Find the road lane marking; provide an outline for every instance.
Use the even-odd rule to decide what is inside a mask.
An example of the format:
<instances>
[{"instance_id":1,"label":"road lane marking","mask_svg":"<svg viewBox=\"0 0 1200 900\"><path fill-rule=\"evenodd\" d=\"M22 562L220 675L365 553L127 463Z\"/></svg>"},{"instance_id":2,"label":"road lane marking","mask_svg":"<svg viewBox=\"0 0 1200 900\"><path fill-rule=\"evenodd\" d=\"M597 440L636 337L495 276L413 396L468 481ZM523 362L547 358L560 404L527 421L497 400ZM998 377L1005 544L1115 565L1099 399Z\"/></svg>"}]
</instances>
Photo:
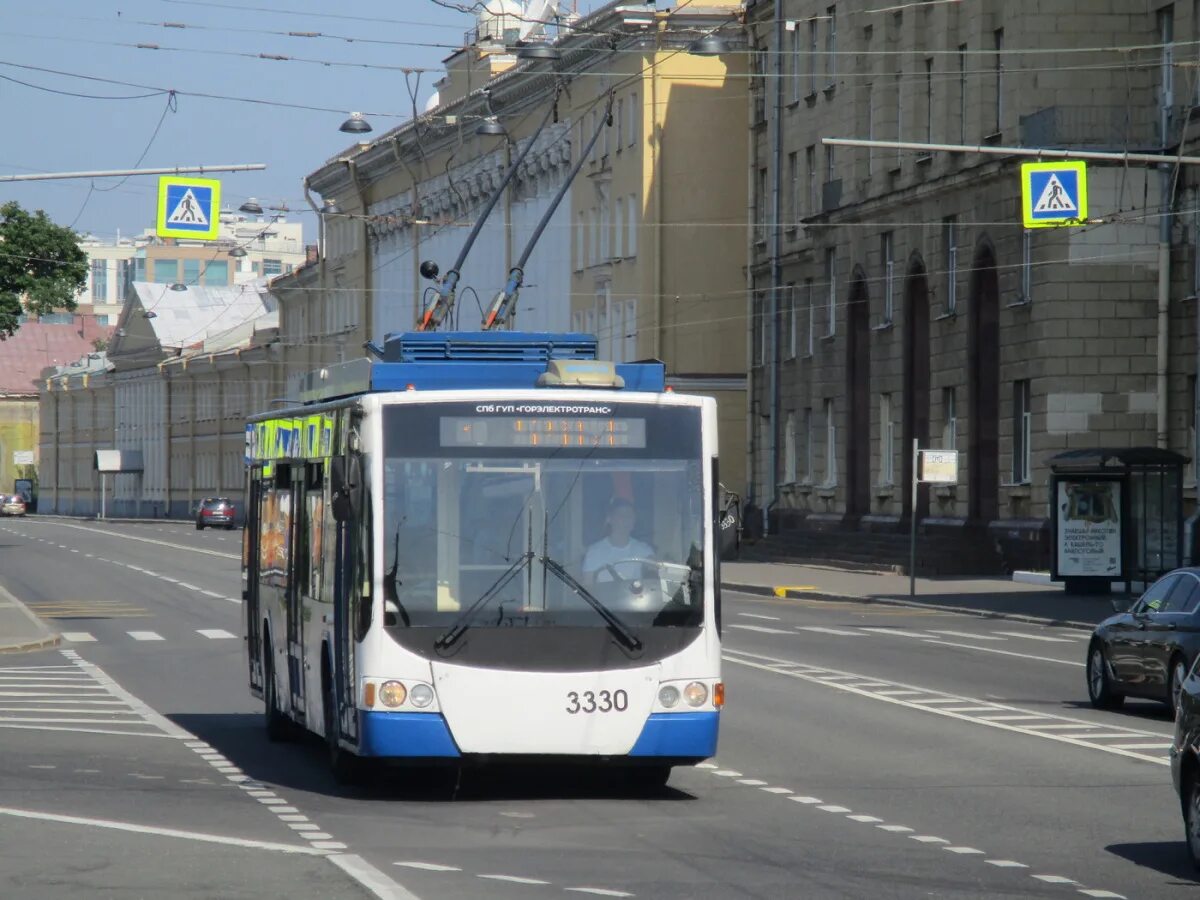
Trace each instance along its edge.
<instances>
[{"instance_id":1,"label":"road lane marking","mask_svg":"<svg viewBox=\"0 0 1200 900\"><path fill-rule=\"evenodd\" d=\"M1024 632L1004 631L995 631L994 634L1010 637L1021 638L1045 642L1066 643L1074 643L1074 641L1065 638L1044 636Z\"/></svg>"},{"instance_id":2,"label":"road lane marking","mask_svg":"<svg viewBox=\"0 0 1200 900\"><path fill-rule=\"evenodd\" d=\"M947 706L942 708L949 712L956 712L960 713L973 712L986 712L991 711L995 708L991 706L961 706L951 707Z\"/></svg>"},{"instance_id":3,"label":"road lane marking","mask_svg":"<svg viewBox=\"0 0 1200 900\"><path fill-rule=\"evenodd\" d=\"M392 864L396 866L428 871L443 872L458 872L463 870L459 867L420 861L397 861Z\"/></svg>"},{"instance_id":4,"label":"road lane marking","mask_svg":"<svg viewBox=\"0 0 1200 900\"><path fill-rule=\"evenodd\" d=\"M203 636L210 639L235 639L237 636L223 629L198 629L198 633Z\"/></svg>"},{"instance_id":5,"label":"road lane marking","mask_svg":"<svg viewBox=\"0 0 1200 900\"><path fill-rule=\"evenodd\" d=\"M977 646L953 642L929 639L925 643L942 646L973 650L1036 661L1066 665L1083 668L1085 663L1079 661L1045 657L1004 650L998 648Z\"/></svg>"},{"instance_id":6,"label":"road lane marking","mask_svg":"<svg viewBox=\"0 0 1200 900\"><path fill-rule=\"evenodd\" d=\"M1033 724L1000 721L975 714L951 711L947 706L978 705L982 707L989 704L976 698L956 696L897 682L888 686L904 689L920 690L924 696L912 699L894 696L887 696L846 683L828 680L830 675L846 676L849 681L862 683L868 680L843 672L806 664L792 663L793 668L786 671L775 668L778 664L792 662L760 654L726 648L721 656L728 662L810 682L876 700L967 722L1083 748L1096 750L1162 766L1170 764L1165 755L1142 752L1153 747L1134 750L1089 739L1088 730L1116 733L1122 729L1101 723L1056 716L1037 716ZM1168 745L1171 736L1128 729L1130 743L1141 743L1156 739ZM996 702L989 707L997 714L1033 715L1030 711Z\"/></svg>"},{"instance_id":7,"label":"road lane marking","mask_svg":"<svg viewBox=\"0 0 1200 900\"><path fill-rule=\"evenodd\" d=\"M92 634L85 632L62 632L61 637L65 640L72 643L91 642L95 642L96 638Z\"/></svg>"},{"instance_id":8,"label":"road lane marking","mask_svg":"<svg viewBox=\"0 0 1200 900\"><path fill-rule=\"evenodd\" d=\"M1007 638L950 630L930 629L931 633L971 639L991 641L1003 641Z\"/></svg>"},{"instance_id":9,"label":"road lane marking","mask_svg":"<svg viewBox=\"0 0 1200 900\"><path fill-rule=\"evenodd\" d=\"M327 856L327 852L315 850L308 846L255 840L223 835L166 828L121 821L56 814L35 810L5 807L0 807L0 816L52 822L189 840L199 842L275 851L288 854Z\"/></svg>"},{"instance_id":10,"label":"road lane marking","mask_svg":"<svg viewBox=\"0 0 1200 900\"><path fill-rule=\"evenodd\" d=\"M635 896L634 894L616 890L602 888L588 887L566 887L565 890L569 892L583 893L600 896L625 898Z\"/></svg>"},{"instance_id":11,"label":"road lane marking","mask_svg":"<svg viewBox=\"0 0 1200 900\"><path fill-rule=\"evenodd\" d=\"M518 884L535 885L549 885L551 882L545 880L525 877L500 874L494 874L482 873L476 875L477 878L507 882Z\"/></svg>"},{"instance_id":12,"label":"road lane marking","mask_svg":"<svg viewBox=\"0 0 1200 900\"><path fill-rule=\"evenodd\" d=\"M1132 750L1148 750L1152 749L1163 750L1167 750L1173 745L1169 742L1165 743L1151 743L1129 744L1116 744L1112 745L1115 749Z\"/></svg>"},{"instance_id":13,"label":"road lane marking","mask_svg":"<svg viewBox=\"0 0 1200 900\"><path fill-rule=\"evenodd\" d=\"M135 640L140 641L162 641L165 639L156 632L148 631L130 631L126 633Z\"/></svg>"},{"instance_id":14,"label":"road lane marking","mask_svg":"<svg viewBox=\"0 0 1200 900\"><path fill-rule=\"evenodd\" d=\"M780 617L755 614L751 613L746 613L738 613L739 616L756 619L771 621L780 621Z\"/></svg>"},{"instance_id":15,"label":"road lane marking","mask_svg":"<svg viewBox=\"0 0 1200 900\"><path fill-rule=\"evenodd\" d=\"M909 835L909 838L916 841L927 844L949 844L949 841L940 837L925 835Z\"/></svg>"},{"instance_id":16,"label":"road lane marking","mask_svg":"<svg viewBox=\"0 0 1200 900\"><path fill-rule=\"evenodd\" d=\"M229 559L240 560L241 554L231 554L199 547L131 535L115 531L59 522L48 522L44 520L34 523L81 530L113 537L123 540L135 541Z\"/></svg>"},{"instance_id":17,"label":"road lane marking","mask_svg":"<svg viewBox=\"0 0 1200 900\"><path fill-rule=\"evenodd\" d=\"M983 855L984 851L979 850L975 848L966 846L947 846L943 848L945 851L961 855Z\"/></svg>"},{"instance_id":18,"label":"road lane marking","mask_svg":"<svg viewBox=\"0 0 1200 900\"><path fill-rule=\"evenodd\" d=\"M834 813L851 813L850 809L842 806L829 804L831 805L819 805L817 808L823 811Z\"/></svg>"},{"instance_id":19,"label":"road lane marking","mask_svg":"<svg viewBox=\"0 0 1200 900\"><path fill-rule=\"evenodd\" d=\"M764 626L751 625L731 623L728 627L732 628L763 633L787 635L794 634L790 631Z\"/></svg>"},{"instance_id":20,"label":"road lane marking","mask_svg":"<svg viewBox=\"0 0 1200 900\"><path fill-rule=\"evenodd\" d=\"M868 824L879 823L884 820L874 816L858 814L854 814L852 815L848 815L847 818L860 823Z\"/></svg>"},{"instance_id":21,"label":"road lane marking","mask_svg":"<svg viewBox=\"0 0 1200 900\"><path fill-rule=\"evenodd\" d=\"M1051 884L1079 884L1076 880L1062 876L1054 875L1033 875L1032 878Z\"/></svg>"},{"instance_id":22,"label":"road lane marking","mask_svg":"<svg viewBox=\"0 0 1200 900\"><path fill-rule=\"evenodd\" d=\"M881 830L892 833L908 833L913 831L913 829L906 826L890 824L878 825L876 827Z\"/></svg>"},{"instance_id":23,"label":"road lane marking","mask_svg":"<svg viewBox=\"0 0 1200 900\"><path fill-rule=\"evenodd\" d=\"M1002 868L1028 868L1027 865L1016 861L1004 859L989 859L984 861L991 865Z\"/></svg>"},{"instance_id":24,"label":"road lane marking","mask_svg":"<svg viewBox=\"0 0 1200 900\"><path fill-rule=\"evenodd\" d=\"M1117 894L1106 890L1084 889L1080 889L1078 893L1095 898L1109 898L1109 900L1125 900L1124 895Z\"/></svg>"},{"instance_id":25,"label":"road lane marking","mask_svg":"<svg viewBox=\"0 0 1200 900\"><path fill-rule=\"evenodd\" d=\"M796 626L797 630L825 634L829 634L841 636L852 636L856 637L863 636L860 631L853 631L829 627L817 626Z\"/></svg>"},{"instance_id":26,"label":"road lane marking","mask_svg":"<svg viewBox=\"0 0 1200 900\"><path fill-rule=\"evenodd\" d=\"M925 640L929 639L931 635L926 633L883 627L863 627L859 630L877 634L904 637Z\"/></svg>"}]
</instances>

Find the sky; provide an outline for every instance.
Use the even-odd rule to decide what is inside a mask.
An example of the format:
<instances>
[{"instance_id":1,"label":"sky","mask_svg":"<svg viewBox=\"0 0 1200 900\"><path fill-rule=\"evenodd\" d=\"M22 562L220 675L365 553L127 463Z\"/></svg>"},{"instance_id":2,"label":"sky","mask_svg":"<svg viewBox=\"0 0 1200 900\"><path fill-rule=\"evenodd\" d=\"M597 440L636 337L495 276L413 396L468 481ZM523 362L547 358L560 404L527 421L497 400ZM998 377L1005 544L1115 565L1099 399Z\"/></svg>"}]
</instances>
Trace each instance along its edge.
<instances>
[{"instance_id":1,"label":"sky","mask_svg":"<svg viewBox=\"0 0 1200 900\"><path fill-rule=\"evenodd\" d=\"M416 89L419 110L431 94L445 59L474 25L474 16L425 0L225 0L0 0L0 161L0 174L258 163L266 164L266 171L221 174L224 207L235 208L250 196L265 206L290 208L289 220L304 222L306 241L315 237L315 218L303 197L302 179L355 140L337 129L352 111L362 111L378 136L411 117L410 85ZM15 199L28 209L43 209L55 221L106 240L154 227L157 177L0 183L0 203ZM259 59L259 53L300 57L313 62ZM320 32L324 37L294 37L287 32ZM402 68L430 70L409 75L409 86ZM596 4L581 2L580 12Z\"/></svg>"}]
</instances>

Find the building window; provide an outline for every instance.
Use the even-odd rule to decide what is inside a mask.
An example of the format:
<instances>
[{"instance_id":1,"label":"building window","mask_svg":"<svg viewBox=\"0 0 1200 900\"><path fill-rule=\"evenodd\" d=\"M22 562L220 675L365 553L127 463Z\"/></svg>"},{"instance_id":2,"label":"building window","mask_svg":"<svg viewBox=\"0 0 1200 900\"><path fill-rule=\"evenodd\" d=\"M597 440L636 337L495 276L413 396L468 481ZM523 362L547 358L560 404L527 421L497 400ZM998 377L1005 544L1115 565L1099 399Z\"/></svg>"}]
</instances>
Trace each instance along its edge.
<instances>
[{"instance_id":1,"label":"building window","mask_svg":"<svg viewBox=\"0 0 1200 900\"><path fill-rule=\"evenodd\" d=\"M903 89L903 75L899 71L894 74L895 106L895 132L897 141L902 141L904 132ZM896 152L895 163L895 168L900 168L903 152L898 148Z\"/></svg>"},{"instance_id":2,"label":"building window","mask_svg":"<svg viewBox=\"0 0 1200 900\"><path fill-rule=\"evenodd\" d=\"M626 234L628 246L628 257L634 257L637 253L637 246L638 228L640 223L639 218L639 210L635 194L630 194L627 205L627 210L629 218L629 222Z\"/></svg>"},{"instance_id":3,"label":"building window","mask_svg":"<svg viewBox=\"0 0 1200 900\"><path fill-rule=\"evenodd\" d=\"M611 301L611 286L607 281L597 285L595 298L596 312L596 323L598 343L598 353L600 359L609 360L613 358L613 344L612 340L613 332L610 313Z\"/></svg>"},{"instance_id":4,"label":"building window","mask_svg":"<svg viewBox=\"0 0 1200 900\"><path fill-rule=\"evenodd\" d=\"M578 271L586 267L586 249L587 227L586 214L580 211L577 216L577 225L575 237L575 269Z\"/></svg>"},{"instance_id":5,"label":"building window","mask_svg":"<svg viewBox=\"0 0 1200 900\"><path fill-rule=\"evenodd\" d=\"M263 258L263 275L277 275L282 273L282 262L278 259Z\"/></svg>"},{"instance_id":6,"label":"building window","mask_svg":"<svg viewBox=\"0 0 1200 900\"><path fill-rule=\"evenodd\" d=\"M881 257L883 268L883 322L888 325L893 321L894 313L894 269L893 246L893 233L889 231L882 234L881 239Z\"/></svg>"},{"instance_id":7,"label":"building window","mask_svg":"<svg viewBox=\"0 0 1200 900\"><path fill-rule=\"evenodd\" d=\"M752 334L751 338L752 364L755 368L763 366L765 356L766 330L764 311L764 301L760 291L756 286L752 302Z\"/></svg>"},{"instance_id":8,"label":"building window","mask_svg":"<svg viewBox=\"0 0 1200 900\"><path fill-rule=\"evenodd\" d=\"M799 186L800 182L799 165L799 152L790 152L788 156L787 164L788 170L788 183L789 187L788 196L787 227L789 231L794 231L797 227L799 219Z\"/></svg>"},{"instance_id":9,"label":"building window","mask_svg":"<svg viewBox=\"0 0 1200 900\"><path fill-rule=\"evenodd\" d=\"M203 280L205 285L229 285L229 263L225 260L214 260L208 262L205 267Z\"/></svg>"},{"instance_id":10,"label":"building window","mask_svg":"<svg viewBox=\"0 0 1200 900\"><path fill-rule=\"evenodd\" d=\"M1173 124L1174 66L1174 25L1173 6L1169 4L1157 11L1158 38L1161 45L1159 103L1162 119L1161 126L1165 129L1161 137L1164 144L1170 139Z\"/></svg>"},{"instance_id":11,"label":"building window","mask_svg":"<svg viewBox=\"0 0 1200 900\"><path fill-rule=\"evenodd\" d=\"M115 286L115 299L117 303L123 303L131 289L134 268L133 260L117 260L117 278Z\"/></svg>"},{"instance_id":12,"label":"building window","mask_svg":"<svg viewBox=\"0 0 1200 900\"><path fill-rule=\"evenodd\" d=\"M833 336L836 332L836 300L837 296L836 289L835 250L829 247L825 254L825 275L827 286L827 336Z\"/></svg>"},{"instance_id":13,"label":"building window","mask_svg":"<svg viewBox=\"0 0 1200 900\"><path fill-rule=\"evenodd\" d=\"M832 145L826 145L825 150L825 183L827 184L836 180L836 158L835 154L836 148Z\"/></svg>"},{"instance_id":14,"label":"building window","mask_svg":"<svg viewBox=\"0 0 1200 900\"><path fill-rule=\"evenodd\" d=\"M635 91L630 94L628 107L629 113L629 118L627 132L628 145L631 147L636 144L638 136L638 126L640 114L640 108L638 105L638 93Z\"/></svg>"},{"instance_id":15,"label":"building window","mask_svg":"<svg viewBox=\"0 0 1200 900\"><path fill-rule=\"evenodd\" d=\"M827 77L827 89L835 86L837 69L836 60L837 33L836 26L836 7L832 6L826 9L827 26L825 51L826 55L826 62L825 69Z\"/></svg>"},{"instance_id":16,"label":"building window","mask_svg":"<svg viewBox=\"0 0 1200 900\"><path fill-rule=\"evenodd\" d=\"M765 243L767 239L768 211L768 170L765 166L758 169L755 198L757 228L756 233L756 242Z\"/></svg>"},{"instance_id":17,"label":"building window","mask_svg":"<svg viewBox=\"0 0 1200 900\"><path fill-rule=\"evenodd\" d=\"M818 28L819 24L817 18L813 17L808 20L809 48L809 95L815 95L818 89L818 74L817 70L818 48Z\"/></svg>"},{"instance_id":18,"label":"building window","mask_svg":"<svg viewBox=\"0 0 1200 900\"><path fill-rule=\"evenodd\" d=\"M91 261L91 298L93 303L103 304L107 302L108 270L108 259L97 259Z\"/></svg>"},{"instance_id":19,"label":"building window","mask_svg":"<svg viewBox=\"0 0 1200 900\"><path fill-rule=\"evenodd\" d=\"M994 30L993 36L995 53L994 64L994 84L995 96L994 119L995 119L993 133L1000 134L1003 114L1003 66L1004 28Z\"/></svg>"},{"instance_id":20,"label":"building window","mask_svg":"<svg viewBox=\"0 0 1200 900\"><path fill-rule=\"evenodd\" d=\"M925 71L925 142L933 143L933 72L934 62L933 58L927 58L924 63Z\"/></svg>"},{"instance_id":21,"label":"building window","mask_svg":"<svg viewBox=\"0 0 1200 900\"><path fill-rule=\"evenodd\" d=\"M1031 471L1031 425L1032 421L1030 380L1017 380L1013 384L1013 450L1012 481L1017 484L1029 484Z\"/></svg>"},{"instance_id":22,"label":"building window","mask_svg":"<svg viewBox=\"0 0 1200 900\"><path fill-rule=\"evenodd\" d=\"M182 271L183 271L182 280L185 285L190 286L199 285L201 277L202 261L198 259L184 259L182 262L183 266Z\"/></svg>"},{"instance_id":23,"label":"building window","mask_svg":"<svg viewBox=\"0 0 1200 900\"><path fill-rule=\"evenodd\" d=\"M825 435L825 463L824 484L831 487L837 483L837 457L836 424L834 416L834 399L825 399L824 403Z\"/></svg>"},{"instance_id":24,"label":"building window","mask_svg":"<svg viewBox=\"0 0 1200 900\"><path fill-rule=\"evenodd\" d=\"M875 97L873 83L867 83L865 87L866 97L866 131L868 140L875 141ZM868 147L866 149L867 175L873 174L874 168L874 148Z\"/></svg>"},{"instance_id":25,"label":"building window","mask_svg":"<svg viewBox=\"0 0 1200 900\"><path fill-rule=\"evenodd\" d=\"M815 328L816 315L815 310L815 302L814 283L812 278L807 278L805 282L805 311L807 322L805 330L805 355L811 358L814 354Z\"/></svg>"},{"instance_id":26,"label":"building window","mask_svg":"<svg viewBox=\"0 0 1200 900\"><path fill-rule=\"evenodd\" d=\"M892 394L883 392L880 396L880 471L879 484L884 485L890 485L894 483L894 466L895 432L892 409Z\"/></svg>"},{"instance_id":27,"label":"building window","mask_svg":"<svg viewBox=\"0 0 1200 900\"><path fill-rule=\"evenodd\" d=\"M945 311L949 314L955 313L957 308L957 224L955 216L950 216L943 219L943 225L944 247L946 263L946 296Z\"/></svg>"},{"instance_id":28,"label":"building window","mask_svg":"<svg viewBox=\"0 0 1200 900\"><path fill-rule=\"evenodd\" d=\"M610 210L607 196L601 198L599 212L599 248L598 261L602 264L609 261L611 255L610 250L611 231L610 226Z\"/></svg>"},{"instance_id":29,"label":"building window","mask_svg":"<svg viewBox=\"0 0 1200 900\"><path fill-rule=\"evenodd\" d=\"M593 109L589 114L588 123L588 136L592 135L596 133L598 118L598 111ZM594 164L598 159L599 142L591 145L591 153L589 158L590 162Z\"/></svg>"},{"instance_id":30,"label":"building window","mask_svg":"<svg viewBox=\"0 0 1200 900\"><path fill-rule=\"evenodd\" d=\"M623 314L622 337L623 349L622 353L623 361L629 362L637 359L637 334L638 330L637 319L637 299L627 299L623 304Z\"/></svg>"},{"instance_id":31,"label":"building window","mask_svg":"<svg viewBox=\"0 0 1200 900\"><path fill-rule=\"evenodd\" d=\"M811 216L817 214L820 210L819 200L817 192L818 188L818 183L816 165L816 145L811 145L806 148L806 164L808 183L807 214Z\"/></svg>"},{"instance_id":32,"label":"building window","mask_svg":"<svg viewBox=\"0 0 1200 900\"><path fill-rule=\"evenodd\" d=\"M625 254L624 237L624 228L626 221L626 216L624 208L624 200L621 196L615 199L615 209L613 217L613 241L612 254L614 258L623 258Z\"/></svg>"},{"instance_id":33,"label":"building window","mask_svg":"<svg viewBox=\"0 0 1200 900\"><path fill-rule=\"evenodd\" d=\"M955 387L943 388L943 417L942 448L952 450L957 448L957 419L956 396Z\"/></svg>"},{"instance_id":34,"label":"building window","mask_svg":"<svg viewBox=\"0 0 1200 900\"><path fill-rule=\"evenodd\" d=\"M162 284L171 284L178 281L179 263L178 259L170 259L160 258L152 260L153 267L152 276L153 274L152 282Z\"/></svg>"},{"instance_id":35,"label":"building window","mask_svg":"<svg viewBox=\"0 0 1200 900\"><path fill-rule=\"evenodd\" d=\"M959 129L958 143L966 144L967 94L967 45L963 44L958 46L959 105L958 115Z\"/></svg>"},{"instance_id":36,"label":"building window","mask_svg":"<svg viewBox=\"0 0 1200 900\"><path fill-rule=\"evenodd\" d=\"M1021 292L1020 302L1032 302L1032 268L1033 230L1025 230L1022 235Z\"/></svg>"},{"instance_id":37,"label":"building window","mask_svg":"<svg viewBox=\"0 0 1200 900\"><path fill-rule=\"evenodd\" d=\"M1197 484L1197 473L1199 466L1197 460L1197 379L1196 375L1190 375L1188 379L1189 394L1187 439L1188 455L1190 459L1186 479L1189 484L1193 485Z\"/></svg>"},{"instance_id":38,"label":"building window","mask_svg":"<svg viewBox=\"0 0 1200 900\"><path fill-rule=\"evenodd\" d=\"M784 448L784 464L783 483L790 484L797 482L797 456L795 415L790 411L786 417L785 423Z\"/></svg>"},{"instance_id":39,"label":"building window","mask_svg":"<svg viewBox=\"0 0 1200 900\"><path fill-rule=\"evenodd\" d=\"M801 470L804 483L811 483L813 478L813 411L810 406L804 410L803 422Z\"/></svg>"},{"instance_id":40,"label":"building window","mask_svg":"<svg viewBox=\"0 0 1200 900\"><path fill-rule=\"evenodd\" d=\"M601 249L601 236L602 228L599 208L593 208L590 213L591 227L591 235L590 264L597 265L602 262Z\"/></svg>"},{"instance_id":41,"label":"building window","mask_svg":"<svg viewBox=\"0 0 1200 900\"><path fill-rule=\"evenodd\" d=\"M616 129L616 152L620 153L624 144L624 132L625 128L624 109L624 98L618 98L615 105L614 122Z\"/></svg>"},{"instance_id":42,"label":"building window","mask_svg":"<svg viewBox=\"0 0 1200 900\"><path fill-rule=\"evenodd\" d=\"M801 43L801 32L796 22L789 22L787 26L790 32L790 51L792 71L792 101L797 102L802 98L802 81L801 58L802 54Z\"/></svg>"},{"instance_id":43,"label":"building window","mask_svg":"<svg viewBox=\"0 0 1200 900\"><path fill-rule=\"evenodd\" d=\"M795 311L795 283L788 283L784 289L781 310L781 322L783 359L795 359L797 349Z\"/></svg>"}]
</instances>

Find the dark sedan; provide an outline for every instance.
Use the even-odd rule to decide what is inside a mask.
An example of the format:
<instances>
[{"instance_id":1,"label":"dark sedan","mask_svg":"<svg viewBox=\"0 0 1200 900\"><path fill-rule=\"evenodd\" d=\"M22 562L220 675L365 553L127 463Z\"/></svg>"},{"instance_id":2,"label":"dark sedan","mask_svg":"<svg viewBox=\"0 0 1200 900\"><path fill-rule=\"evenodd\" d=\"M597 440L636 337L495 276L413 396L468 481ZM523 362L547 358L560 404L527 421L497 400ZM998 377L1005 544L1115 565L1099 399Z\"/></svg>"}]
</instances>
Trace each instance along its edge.
<instances>
[{"instance_id":1,"label":"dark sedan","mask_svg":"<svg viewBox=\"0 0 1200 900\"><path fill-rule=\"evenodd\" d=\"M1180 799L1188 848L1193 864L1200 870L1200 665L1194 665L1183 682L1179 699L1174 742L1170 751L1173 780Z\"/></svg>"},{"instance_id":2,"label":"dark sedan","mask_svg":"<svg viewBox=\"0 0 1200 900\"><path fill-rule=\"evenodd\" d=\"M1089 700L1097 708L1115 708L1128 696L1159 700L1178 710L1180 688L1200 651L1200 567L1172 571L1152 584L1128 612L1112 616L1097 625L1089 645L1086 666Z\"/></svg>"},{"instance_id":3,"label":"dark sedan","mask_svg":"<svg viewBox=\"0 0 1200 900\"><path fill-rule=\"evenodd\" d=\"M207 498L202 501L197 509L196 530L202 530L206 527L220 526L229 529L233 529L236 521L235 510L233 502L226 498Z\"/></svg>"}]
</instances>

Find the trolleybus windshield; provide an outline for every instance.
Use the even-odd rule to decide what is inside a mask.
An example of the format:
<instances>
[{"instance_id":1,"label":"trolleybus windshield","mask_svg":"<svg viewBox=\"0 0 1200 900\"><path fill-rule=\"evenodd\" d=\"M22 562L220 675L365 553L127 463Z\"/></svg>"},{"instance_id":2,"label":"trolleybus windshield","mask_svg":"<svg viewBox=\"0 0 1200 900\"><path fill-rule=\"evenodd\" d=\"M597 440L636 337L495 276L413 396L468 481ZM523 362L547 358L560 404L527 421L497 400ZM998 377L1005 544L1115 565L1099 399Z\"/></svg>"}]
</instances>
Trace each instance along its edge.
<instances>
[{"instance_id":1,"label":"trolleybus windshield","mask_svg":"<svg viewBox=\"0 0 1200 900\"><path fill-rule=\"evenodd\" d=\"M628 404L514 408L473 404L396 405L384 409L384 591L387 598L386 621L393 633L428 628L433 640L465 625L473 632L500 629L586 629L627 628L639 634L665 629L695 629L704 622L704 521L699 409Z\"/></svg>"}]
</instances>

